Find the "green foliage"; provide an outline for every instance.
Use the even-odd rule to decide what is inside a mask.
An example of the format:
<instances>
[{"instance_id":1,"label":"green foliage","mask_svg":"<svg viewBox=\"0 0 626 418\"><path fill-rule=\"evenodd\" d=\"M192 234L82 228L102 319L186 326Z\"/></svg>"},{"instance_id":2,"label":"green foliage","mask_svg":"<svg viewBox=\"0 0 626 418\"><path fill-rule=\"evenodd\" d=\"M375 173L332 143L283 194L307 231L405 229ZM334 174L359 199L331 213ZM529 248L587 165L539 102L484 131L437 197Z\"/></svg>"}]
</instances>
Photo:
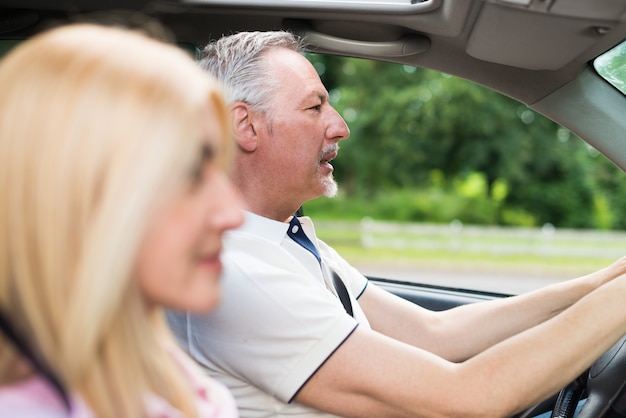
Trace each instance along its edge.
<instances>
[{"instance_id":1,"label":"green foliage","mask_svg":"<svg viewBox=\"0 0 626 418\"><path fill-rule=\"evenodd\" d=\"M311 59L329 91L331 102L346 120L351 129L351 138L340 143L341 151L334 163L336 176L341 186L342 196L334 201L319 199L306 205L306 210L356 218L366 215L383 219L442 222L458 219L466 223L538 226L548 222L558 227L585 228L626 228L626 175L574 135L516 101L467 81L433 71L394 64L349 58L311 55Z\"/></svg>"},{"instance_id":2,"label":"green foliage","mask_svg":"<svg viewBox=\"0 0 626 418\"><path fill-rule=\"evenodd\" d=\"M446 223L456 220L469 224L509 224L500 218L503 201L491 198L487 193L487 185L485 176L479 172L470 173L464 178L459 177L452 183L443 186L440 171L431 173L429 184L422 189L407 188L387 189L372 196L362 195L347 196L344 192L332 199L321 198L307 203L305 207L306 213L317 218L353 220L357 220L367 216L381 220ZM515 214L509 214L509 219L516 219L516 223L535 227L532 216L519 211Z\"/></svg>"},{"instance_id":3,"label":"green foliage","mask_svg":"<svg viewBox=\"0 0 626 418\"><path fill-rule=\"evenodd\" d=\"M626 95L626 42L622 42L622 43L599 57L594 61L594 65L597 71L608 81Z\"/></svg>"}]
</instances>

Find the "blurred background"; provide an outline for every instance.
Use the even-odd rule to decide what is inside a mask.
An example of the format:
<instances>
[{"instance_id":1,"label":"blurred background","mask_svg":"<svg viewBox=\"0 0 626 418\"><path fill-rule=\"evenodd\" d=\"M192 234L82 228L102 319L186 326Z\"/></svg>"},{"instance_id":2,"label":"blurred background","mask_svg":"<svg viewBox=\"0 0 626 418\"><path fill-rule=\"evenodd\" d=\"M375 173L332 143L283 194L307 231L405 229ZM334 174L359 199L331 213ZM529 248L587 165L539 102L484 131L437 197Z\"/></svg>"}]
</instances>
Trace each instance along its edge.
<instances>
[{"instance_id":1,"label":"blurred background","mask_svg":"<svg viewBox=\"0 0 626 418\"><path fill-rule=\"evenodd\" d=\"M339 156L333 163L340 188L338 197L317 199L306 204L303 211L316 219L318 234L367 275L457 287L496 290L508 293L519 293L551 282L575 277L601 268L626 252L626 174L578 137L512 99L456 77L418 68L373 61L309 54L329 92L331 103L342 115L351 129L351 138L340 143Z\"/></svg>"}]
</instances>

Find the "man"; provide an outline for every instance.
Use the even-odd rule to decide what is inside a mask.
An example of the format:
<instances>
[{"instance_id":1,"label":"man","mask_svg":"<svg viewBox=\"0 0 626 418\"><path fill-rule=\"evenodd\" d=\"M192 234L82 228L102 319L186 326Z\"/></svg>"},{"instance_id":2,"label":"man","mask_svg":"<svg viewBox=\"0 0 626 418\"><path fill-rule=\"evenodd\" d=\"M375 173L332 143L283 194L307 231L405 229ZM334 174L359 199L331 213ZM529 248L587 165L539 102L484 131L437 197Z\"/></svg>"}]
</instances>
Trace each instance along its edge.
<instances>
[{"instance_id":1,"label":"man","mask_svg":"<svg viewBox=\"0 0 626 418\"><path fill-rule=\"evenodd\" d=\"M428 311L383 291L368 281L315 235L310 219L303 217L299 226L291 216L303 203L322 195L332 196L336 191L330 161L337 155L337 143L350 135L346 124L328 101L328 94L312 65L300 53L300 41L286 32L242 33L225 37L207 47L201 65L225 84L231 105L237 149L232 176L250 208L243 226L226 237L224 256L224 297L222 305L210 317L170 312L169 321L182 346L213 376L228 385L234 394L242 417L301 417L508 416L552 395L580 374L626 332L626 311L622 306L626 292L625 259L593 274L513 298L465 306L439 313ZM346 296L335 276L342 278L350 300L341 302ZM302 229L315 248L302 242Z\"/></svg>"}]
</instances>

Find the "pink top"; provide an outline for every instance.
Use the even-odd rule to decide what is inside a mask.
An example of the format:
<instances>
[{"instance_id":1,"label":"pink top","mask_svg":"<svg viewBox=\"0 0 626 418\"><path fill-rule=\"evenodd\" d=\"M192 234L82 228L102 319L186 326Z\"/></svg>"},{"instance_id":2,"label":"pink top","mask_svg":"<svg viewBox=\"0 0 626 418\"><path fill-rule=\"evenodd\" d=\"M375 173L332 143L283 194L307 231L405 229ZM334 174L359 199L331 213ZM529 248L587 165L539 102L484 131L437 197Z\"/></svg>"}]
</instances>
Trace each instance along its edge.
<instances>
[{"instance_id":1,"label":"pink top","mask_svg":"<svg viewBox=\"0 0 626 418\"><path fill-rule=\"evenodd\" d=\"M0 387L0 417L57 418L95 418L94 414L79 396L72 396L70 402L72 408L69 412L58 394L45 379L37 375L24 381L8 386ZM177 349L172 352L173 356L181 366L195 390L198 414L202 418L237 418L238 414L233 397L225 387L219 383L202 374L196 366L181 352ZM154 418L184 418L181 412L160 397L151 394L145 397L146 411L145 417Z\"/></svg>"}]
</instances>

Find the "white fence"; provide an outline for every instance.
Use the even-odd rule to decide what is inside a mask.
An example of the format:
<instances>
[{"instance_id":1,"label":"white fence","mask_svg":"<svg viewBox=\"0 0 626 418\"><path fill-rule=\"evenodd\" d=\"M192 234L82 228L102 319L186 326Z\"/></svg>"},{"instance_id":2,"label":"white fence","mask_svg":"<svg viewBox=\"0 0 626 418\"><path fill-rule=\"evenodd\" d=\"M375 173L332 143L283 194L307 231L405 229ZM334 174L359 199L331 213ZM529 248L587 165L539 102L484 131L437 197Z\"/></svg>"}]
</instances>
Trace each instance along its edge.
<instances>
[{"instance_id":1,"label":"white fence","mask_svg":"<svg viewBox=\"0 0 626 418\"><path fill-rule=\"evenodd\" d=\"M382 248L413 249L459 253L475 253L501 255L538 255L548 257L575 257L579 258L592 257L616 258L626 254L626 232L557 229L548 223L541 228L493 227L464 225L457 220L447 225L437 224L412 224L376 221L365 217L361 223L361 245L367 248Z\"/></svg>"}]
</instances>

